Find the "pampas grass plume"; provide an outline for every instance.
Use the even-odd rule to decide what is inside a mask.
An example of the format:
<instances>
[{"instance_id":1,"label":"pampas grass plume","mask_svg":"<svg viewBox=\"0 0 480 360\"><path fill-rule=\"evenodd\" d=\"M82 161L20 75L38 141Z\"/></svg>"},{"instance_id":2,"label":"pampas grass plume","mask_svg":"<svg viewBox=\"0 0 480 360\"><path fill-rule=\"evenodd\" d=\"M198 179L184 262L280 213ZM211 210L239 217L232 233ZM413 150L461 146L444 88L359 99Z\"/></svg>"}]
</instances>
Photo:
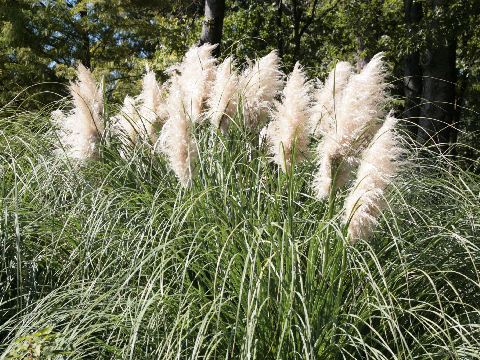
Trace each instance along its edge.
<instances>
[{"instance_id":1,"label":"pampas grass plume","mask_svg":"<svg viewBox=\"0 0 480 360\"><path fill-rule=\"evenodd\" d=\"M359 162L358 154L366 147L379 127L379 119L385 117L385 106L388 100L386 90L388 86L385 82L386 71L382 58L382 54L376 54L359 74L351 76L336 108L336 126L327 126L328 131L317 148L317 152L319 160L319 169L314 179L314 189L319 198L328 197L332 181L332 171L337 174L335 181L335 187L339 187L352 178L352 170Z\"/></svg>"},{"instance_id":2,"label":"pampas grass plume","mask_svg":"<svg viewBox=\"0 0 480 360\"><path fill-rule=\"evenodd\" d=\"M380 214L385 204L385 189L391 182L397 170L399 163L399 156L403 151L398 145L395 127L397 121L393 116L389 115L373 139L371 144L363 153L356 180L350 193L345 201L345 213L344 222L349 223L348 228L348 234L352 240L358 238L367 238L372 232L377 222L377 218Z\"/></svg>"},{"instance_id":3,"label":"pampas grass plume","mask_svg":"<svg viewBox=\"0 0 480 360\"><path fill-rule=\"evenodd\" d=\"M185 55L181 63L172 69L180 73L177 80L184 96L183 101L185 109L192 122L200 122L202 119L201 115L204 108L204 103L208 96L210 87L215 74L216 60L212 55L212 51L218 45L211 45L207 43L199 47L193 46Z\"/></svg>"},{"instance_id":4,"label":"pampas grass plume","mask_svg":"<svg viewBox=\"0 0 480 360\"><path fill-rule=\"evenodd\" d=\"M272 51L266 56L261 58L248 66L244 71L240 77L240 82L239 87L241 92L240 95L242 106L242 110L245 122L248 127L254 127L261 126L264 121L264 116L267 114L270 107L275 98L279 93L283 85L282 74L279 67L280 61L276 51Z\"/></svg>"},{"instance_id":5,"label":"pampas grass plume","mask_svg":"<svg viewBox=\"0 0 480 360\"><path fill-rule=\"evenodd\" d=\"M125 137L125 139L133 143L137 143L139 135L139 125L140 119L139 114L136 107L136 103L135 99L127 95L124 100L124 103L121 109L119 114L114 117L115 122L114 126L115 132Z\"/></svg>"},{"instance_id":6,"label":"pampas grass plume","mask_svg":"<svg viewBox=\"0 0 480 360\"><path fill-rule=\"evenodd\" d=\"M268 125L267 138L270 141L271 151L274 155L274 161L285 171L289 171L291 164L291 157L295 145L295 161L298 162L304 159L308 151L308 126L311 85L307 84L305 75L301 68L299 63L297 62L292 73L291 73L283 90L282 103L278 104L275 112L273 112L273 121Z\"/></svg>"},{"instance_id":7,"label":"pampas grass plume","mask_svg":"<svg viewBox=\"0 0 480 360\"><path fill-rule=\"evenodd\" d=\"M142 83L142 91L138 98L140 105L139 110L140 120L141 118L140 130L145 136L145 138L149 138L154 144L157 140L156 131L161 129L161 128L165 122L168 115L164 101L161 94L160 88L156 80L155 73L147 68L147 73L143 76Z\"/></svg>"},{"instance_id":8,"label":"pampas grass plume","mask_svg":"<svg viewBox=\"0 0 480 360\"><path fill-rule=\"evenodd\" d=\"M346 87L337 112L337 137L346 154L353 144L356 143L358 148L359 143L368 143L379 127L378 120L383 119L386 113L385 105L389 99L386 92L388 85L385 81L386 73L386 69L383 60L383 54L380 53L375 55L359 74L352 76Z\"/></svg>"},{"instance_id":9,"label":"pampas grass plume","mask_svg":"<svg viewBox=\"0 0 480 360\"><path fill-rule=\"evenodd\" d=\"M339 62L331 71L324 83L317 91L315 95L315 104L312 108L312 115L311 119L312 133L317 136L325 135L335 130L335 115L336 109L342 97L345 88L353 72L353 68L351 64L347 62Z\"/></svg>"},{"instance_id":10,"label":"pampas grass plume","mask_svg":"<svg viewBox=\"0 0 480 360\"><path fill-rule=\"evenodd\" d=\"M175 74L170 81L170 91L167 100L168 119L163 128L159 140L159 150L166 156L170 166L183 186L188 186L191 182L193 170L193 163L197 155L196 146L191 137L191 131L192 123L186 113L183 101L184 95L178 81L178 77Z\"/></svg>"},{"instance_id":11,"label":"pampas grass plume","mask_svg":"<svg viewBox=\"0 0 480 360\"><path fill-rule=\"evenodd\" d=\"M229 118L233 117L237 107L237 100L236 93L238 89L238 76L234 67L235 65L232 57L227 57L218 67L216 71L215 78L209 97L207 101L209 109L206 116L215 127L220 128L225 131L228 127L229 122Z\"/></svg>"},{"instance_id":12,"label":"pampas grass plume","mask_svg":"<svg viewBox=\"0 0 480 360\"><path fill-rule=\"evenodd\" d=\"M77 69L77 81L70 84L69 89L73 99L73 103L74 107L71 113L67 116L62 113L54 112L53 117L54 121L57 121L61 129L59 134L60 140L69 157L80 159L87 159L95 157L99 142L104 130L103 107L103 90L101 86L97 85L90 70L80 63Z\"/></svg>"}]
</instances>

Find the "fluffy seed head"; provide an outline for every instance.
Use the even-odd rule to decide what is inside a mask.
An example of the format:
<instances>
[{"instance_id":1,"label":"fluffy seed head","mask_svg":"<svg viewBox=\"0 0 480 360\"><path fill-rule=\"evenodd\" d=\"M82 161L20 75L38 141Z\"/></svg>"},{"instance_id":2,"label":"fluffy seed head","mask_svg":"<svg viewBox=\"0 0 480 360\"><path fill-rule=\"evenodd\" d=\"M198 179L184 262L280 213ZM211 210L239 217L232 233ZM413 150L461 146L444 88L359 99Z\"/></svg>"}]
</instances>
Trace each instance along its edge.
<instances>
[{"instance_id":1,"label":"fluffy seed head","mask_svg":"<svg viewBox=\"0 0 480 360\"><path fill-rule=\"evenodd\" d=\"M292 73L290 74L282 94L282 103L278 104L276 111L273 112L273 121L269 124L267 137L270 143L270 149L274 156L274 160L284 171L288 171L291 165L291 157L295 145L295 161L298 162L304 159L308 151L308 126L311 85L307 84L305 75L301 68L299 63L297 62Z\"/></svg>"},{"instance_id":2,"label":"fluffy seed head","mask_svg":"<svg viewBox=\"0 0 480 360\"><path fill-rule=\"evenodd\" d=\"M192 122L198 122L202 120L201 115L204 105L204 101L207 99L209 91L215 72L216 59L212 55L212 50L218 45L205 44L199 47L194 46L186 53L181 63L172 69L180 73L177 80L184 97L183 102L188 115Z\"/></svg>"},{"instance_id":3,"label":"fluffy seed head","mask_svg":"<svg viewBox=\"0 0 480 360\"><path fill-rule=\"evenodd\" d=\"M170 92L167 98L167 103L168 119L163 128L159 140L159 149L167 158L171 167L183 186L188 186L191 182L193 171L193 163L197 155L196 146L191 137L191 128L192 124L186 113L183 102L184 95L180 86L177 76L174 75L171 80Z\"/></svg>"},{"instance_id":4,"label":"fluffy seed head","mask_svg":"<svg viewBox=\"0 0 480 360\"><path fill-rule=\"evenodd\" d=\"M137 100L140 102L139 113L141 121L140 131L146 135L154 144L157 140L156 131L161 129L161 128L165 122L168 115L164 101L162 97L160 89L156 80L155 73L152 71L147 71L142 80L142 91Z\"/></svg>"},{"instance_id":5,"label":"fluffy seed head","mask_svg":"<svg viewBox=\"0 0 480 360\"><path fill-rule=\"evenodd\" d=\"M356 180L350 193L345 201L345 212L344 223L349 221L348 234L351 239L368 237L377 223L377 218L380 214L385 204L384 200L386 187L391 183L399 164L398 159L402 151L397 142L397 136L394 129L397 122L395 118L389 115L382 126L375 135L369 147L363 152Z\"/></svg>"},{"instance_id":6,"label":"fluffy seed head","mask_svg":"<svg viewBox=\"0 0 480 360\"><path fill-rule=\"evenodd\" d=\"M340 103L345 88L353 72L353 68L351 64L347 62L339 62L329 74L325 82L317 91L315 95L315 104L312 109L311 125L313 134L317 137L332 132L335 128L335 112Z\"/></svg>"},{"instance_id":7,"label":"fluffy seed head","mask_svg":"<svg viewBox=\"0 0 480 360\"><path fill-rule=\"evenodd\" d=\"M359 74L352 76L344 92L337 114L337 138L341 140L343 146L350 146L356 143L356 149L362 144L368 143L379 127L379 120L385 117L385 106L389 98L386 93L387 85L385 81L386 73L386 69L383 60L383 56L381 53L374 56Z\"/></svg>"},{"instance_id":8,"label":"fluffy seed head","mask_svg":"<svg viewBox=\"0 0 480 360\"><path fill-rule=\"evenodd\" d=\"M73 99L74 108L68 116L54 114L54 120L59 121L60 130L59 135L62 146L66 149L68 156L72 158L83 159L94 158L99 142L104 130L103 109L103 92L102 87L97 85L91 72L80 63L77 69L77 82L71 83L69 89Z\"/></svg>"},{"instance_id":9,"label":"fluffy seed head","mask_svg":"<svg viewBox=\"0 0 480 360\"><path fill-rule=\"evenodd\" d=\"M241 101L244 119L248 127L256 127L262 125L265 121L265 117L271 104L279 93L283 85L282 74L279 68L280 61L276 51L272 51L267 55L251 64L246 68L240 77L239 85Z\"/></svg>"},{"instance_id":10,"label":"fluffy seed head","mask_svg":"<svg viewBox=\"0 0 480 360\"><path fill-rule=\"evenodd\" d=\"M335 127L329 126L330 130L325 135L317 150L319 161L319 170L315 176L314 184L316 184L317 196L320 198L328 196L332 180L331 176L332 172L326 173L326 169L331 169L333 165L328 166L323 163L335 161L334 172L339 174L336 180L336 187L340 186L351 178L353 174L351 170L357 166L359 162L358 154L366 147L379 127L379 119L385 117L385 106L388 100L386 92L387 86L385 82L386 71L382 59L382 54L377 54L364 68L361 73L351 76L340 100L339 105L336 109L336 122Z\"/></svg>"},{"instance_id":11,"label":"fluffy seed head","mask_svg":"<svg viewBox=\"0 0 480 360\"><path fill-rule=\"evenodd\" d=\"M227 57L223 62L216 70L215 79L209 97L207 101L209 109L206 116L215 127L220 127L224 130L228 129L229 118L233 117L237 107L237 98L236 94L238 87L238 76L234 67L235 65L232 57Z\"/></svg>"},{"instance_id":12,"label":"fluffy seed head","mask_svg":"<svg viewBox=\"0 0 480 360\"><path fill-rule=\"evenodd\" d=\"M127 95L124 100L124 103L121 109L119 114L114 117L114 132L120 135L124 139L133 143L137 143L140 129L139 128L140 119L138 111L136 107L136 103L135 99Z\"/></svg>"}]
</instances>

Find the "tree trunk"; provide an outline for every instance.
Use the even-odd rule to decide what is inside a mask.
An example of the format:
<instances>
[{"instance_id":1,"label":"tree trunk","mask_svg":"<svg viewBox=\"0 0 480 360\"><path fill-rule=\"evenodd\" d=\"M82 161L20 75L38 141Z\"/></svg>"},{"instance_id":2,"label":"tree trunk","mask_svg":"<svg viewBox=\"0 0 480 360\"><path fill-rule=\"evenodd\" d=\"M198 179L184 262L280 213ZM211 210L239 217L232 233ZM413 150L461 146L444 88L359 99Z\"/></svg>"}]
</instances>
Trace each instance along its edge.
<instances>
[{"instance_id":1,"label":"tree trunk","mask_svg":"<svg viewBox=\"0 0 480 360\"><path fill-rule=\"evenodd\" d=\"M277 0L277 16L276 23L278 32L279 32L277 41L278 53L278 54L281 60L283 57L283 38L282 19L283 15L282 6L282 0Z\"/></svg>"},{"instance_id":2,"label":"tree trunk","mask_svg":"<svg viewBox=\"0 0 480 360\"><path fill-rule=\"evenodd\" d=\"M456 68L456 49L457 45L454 31L449 29L450 33L444 35L428 48L425 53L425 58L421 65L423 70L422 104L417 139L422 144L435 143L439 151L445 151L448 145L450 138L450 130L455 119L455 91L457 71ZM434 10L438 7L445 7L446 0L434 0L433 3ZM439 26L437 21L432 22L431 31L440 34L442 33L435 28Z\"/></svg>"},{"instance_id":3,"label":"tree trunk","mask_svg":"<svg viewBox=\"0 0 480 360\"><path fill-rule=\"evenodd\" d=\"M81 39L80 60L84 66L91 70L91 61L90 46L90 42L88 30L88 23L87 10L83 11L80 11L80 35Z\"/></svg>"},{"instance_id":4,"label":"tree trunk","mask_svg":"<svg viewBox=\"0 0 480 360\"><path fill-rule=\"evenodd\" d=\"M358 36L357 39L358 48L357 49L357 72L360 72L365 66L369 61L370 59L366 57L362 57L361 53L362 54L364 50L364 40L362 36Z\"/></svg>"},{"instance_id":5,"label":"tree trunk","mask_svg":"<svg viewBox=\"0 0 480 360\"><path fill-rule=\"evenodd\" d=\"M297 61L300 50L301 40L300 30L301 14L297 0L293 0L293 9L294 27L293 31L294 31L293 35L294 41L294 60Z\"/></svg>"},{"instance_id":6,"label":"tree trunk","mask_svg":"<svg viewBox=\"0 0 480 360\"><path fill-rule=\"evenodd\" d=\"M456 42L451 41L445 46L438 46L426 52L426 62L422 64L424 77L423 84L421 113L417 138L420 143L429 143L433 142L439 146L439 150L444 150L446 145L449 141L449 129L452 125L455 118L455 110L454 108L455 98L456 67L455 63L456 55Z\"/></svg>"},{"instance_id":7,"label":"tree trunk","mask_svg":"<svg viewBox=\"0 0 480 360\"><path fill-rule=\"evenodd\" d=\"M214 50L213 54L217 57L220 53L220 45L222 36L224 15L225 11L225 0L205 0L205 17L202 30L201 36L198 45L201 45L207 43L214 44L218 44L217 48Z\"/></svg>"},{"instance_id":8,"label":"tree trunk","mask_svg":"<svg viewBox=\"0 0 480 360\"><path fill-rule=\"evenodd\" d=\"M405 102L404 117L408 122L408 127L412 133L417 132L418 122L421 112L420 106L422 91L422 69L420 65L420 55L418 51L413 52L408 50L404 58L404 88ZM409 35L412 34L412 26L416 25L420 22L422 15L422 3L414 0L404 0L405 16L405 21L407 29Z\"/></svg>"}]
</instances>

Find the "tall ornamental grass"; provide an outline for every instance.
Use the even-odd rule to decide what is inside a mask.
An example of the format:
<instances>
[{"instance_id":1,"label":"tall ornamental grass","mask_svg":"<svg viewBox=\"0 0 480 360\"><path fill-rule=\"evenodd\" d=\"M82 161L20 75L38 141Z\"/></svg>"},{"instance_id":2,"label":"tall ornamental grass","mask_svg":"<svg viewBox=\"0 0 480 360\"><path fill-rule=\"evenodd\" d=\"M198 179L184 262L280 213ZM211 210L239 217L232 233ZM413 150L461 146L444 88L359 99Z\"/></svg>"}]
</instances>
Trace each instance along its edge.
<instances>
[{"instance_id":1,"label":"tall ornamental grass","mask_svg":"<svg viewBox=\"0 0 480 360\"><path fill-rule=\"evenodd\" d=\"M189 156L190 146L183 153L196 175L187 174L188 187L181 184L171 159L145 145L124 141L120 133L99 137L95 158L78 161L68 156L55 156L58 133L49 116L54 107L70 108L68 103L54 104L37 113L24 113L1 109L6 116L0 124L0 358L116 359L480 359L480 237L480 176L456 167L455 162L424 149L408 146L390 130L395 120L387 120L360 157L356 179L346 187L331 187L327 196L320 200L311 182L317 170L315 158L295 164L296 146L291 147L288 169L283 170L269 158L270 144L259 144L258 133L249 128L254 117L242 118L249 107L240 96L236 112L230 113L228 130L190 119L190 107L168 107L180 99L166 98L171 123L183 124L195 156ZM368 207L378 224L369 235L352 242L348 210L366 203L347 199L361 191L364 177L381 186L382 213L376 213L377 207ZM400 166L395 178L388 172L377 179L367 166L375 159L370 153L383 145L407 148L401 160L410 166ZM103 112L106 130L113 119L108 111ZM379 160L391 162L390 152ZM170 138L161 140L173 147L174 141Z\"/></svg>"}]
</instances>

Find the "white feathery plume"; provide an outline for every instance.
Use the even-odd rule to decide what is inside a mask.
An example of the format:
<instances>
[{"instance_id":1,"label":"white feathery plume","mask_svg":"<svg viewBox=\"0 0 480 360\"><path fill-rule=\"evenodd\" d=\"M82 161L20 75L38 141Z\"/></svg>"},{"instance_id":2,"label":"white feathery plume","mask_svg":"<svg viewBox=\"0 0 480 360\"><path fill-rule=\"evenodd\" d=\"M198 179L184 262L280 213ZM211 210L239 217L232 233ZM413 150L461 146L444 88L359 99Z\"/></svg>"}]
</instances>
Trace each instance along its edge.
<instances>
[{"instance_id":1,"label":"white feathery plume","mask_svg":"<svg viewBox=\"0 0 480 360\"><path fill-rule=\"evenodd\" d=\"M165 122L168 115L166 109L156 77L154 72L148 69L147 72L143 77L142 82L142 91L137 100L140 102L139 113L141 122L139 125L141 133L146 135L154 144L157 140L156 134L157 130L161 130L161 128Z\"/></svg>"},{"instance_id":2,"label":"white feathery plume","mask_svg":"<svg viewBox=\"0 0 480 360\"><path fill-rule=\"evenodd\" d=\"M352 177L352 169L359 163L358 155L366 146L379 127L378 119L385 117L385 106L388 100L386 90L388 86L385 82L386 71L382 58L382 54L376 54L359 74L351 76L340 100L340 104L336 109L336 126L329 131L318 146L317 151L319 155L319 170L315 176L313 186L319 198L329 196L332 179L332 168L337 175L335 182L335 188L340 187Z\"/></svg>"},{"instance_id":3,"label":"white feathery plume","mask_svg":"<svg viewBox=\"0 0 480 360\"><path fill-rule=\"evenodd\" d=\"M215 127L220 128L224 131L228 128L229 120L235 113L238 101L236 95L238 88L238 76L235 70L235 65L232 57L227 57L218 67L216 71L215 78L209 97L207 101L209 109L206 116Z\"/></svg>"},{"instance_id":4,"label":"white feathery plume","mask_svg":"<svg viewBox=\"0 0 480 360\"><path fill-rule=\"evenodd\" d=\"M135 99L127 95L124 100L124 103L120 111L121 112L114 117L114 132L120 135L133 143L138 143L139 131L140 131L139 126L140 119L138 111L136 108L136 103Z\"/></svg>"},{"instance_id":5,"label":"white feathery plume","mask_svg":"<svg viewBox=\"0 0 480 360\"><path fill-rule=\"evenodd\" d=\"M276 96L278 95L283 85L282 74L279 68L280 61L276 51L272 51L266 56L261 58L248 66L240 76L239 87L244 120L247 126L254 128L261 125L265 122L264 118Z\"/></svg>"},{"instance_id":6,"label":"white feathery plume","mask_svg":"<svg viewBox=\"0 0 480 360\"><path fill-rule=\"evenodd\" d=\"M188 186L191 182L193 171L193 163L197 155L196 146L191 137L191 131L192 123L188 117L185 110L183 101L184 95L180 86L177 75L173 75L170 81L170 91L167 100L168 121L164 124L159 140L159 149L167 158L173 170L183 186Z\"/></svg>"},{"instance_id":7,"label":"white feathery plume","mask_svg":"<svg viewBox=\"0 0 480 360\"><path fill-rule=\"evenodd\" d=\"M312 108L311 125L313 134L318 137L318 136L325 135L331 132L335 129L335 114L337 107L340 103L341 97L350 77L353 73L353 68L351 64L347 62L339 62L331 71L324 83L317 91L315 95L315 104Z\"/></svg>"},{"instance_id":8,"label":"white feathery plume","mask_svg":"<svg viewBox=\"0 0 480 360\"><path fill-rule=\"evenodd\" d=\"M74 83L70 84L69 89L73 99L74 108L68 116L55 112L53 120L59 122L61 129L59 134L60 140L70 158L84 159L95 158L99 142L104 130L103 109L103 90L101 86L97 85L90 70L80 63L77 69L77 74L78 80Z\"/></svg>"},{"instance_id":9,"label":"white feathery plume","mask_svg":"<svg viewBox=\"0 0 480 360\"><path fill-rule=\"evenodd\" d=\"M291 164L291 157L295 145L295 162L299 162L305 158L308 151L308 143L309 139L308 132L309 108L311 97L310 95L312 87L306 80L306 76L297 61L293 71L288 78L285 88L283 90L282 103L278 104L272 116L273 120L269 125L267 138L270 143L270 150L274 155L274 161L285 171L289 171Z\"/></svg>"},{"instance_id":10,"label":"white feathery plume","mask_svg":"<svg viewBox=\"0 0 480 360\"><path fill-rule=\"evenodd\" d=\"M374 137L369 147L363 152L356 180L350 193L344 203L345 211L344 223L349 223L348 230L348 234L352 240L356 238L365 238L369 236L377 223L377 218L385 205L385 191L387 186L391 183L399 165L398 157L403 151L398 145L395 127L397 120L393 116L389 115L382 126Z\"/></svg>"},{"instance_id":11,"label":"white feathery plume","mask_svg":"<svg viewBox=\"0 0 480 360\"><path fill-rule=\"evenodd\" d=\"M342 101L337 113L337 138L341 140L342 145L345 147L359 142L364 143L368 143L379 127L378 120L384 118L386 111L385 106L389 98L386 92L388 85L385 81L386 73L386 69L383 60L383 53L376 54L359 74L353 76L346 87Z\"/></svg>"},{"instance_id":12,"label":"white feathery plume","mask_svg":"<svg viewBox=\"0 0 480 360\"><path fill-rule=\"evenodd\" d=\"M216 59L212 55L212 51L218 45L211 45L207 43L199 47L193 46L185 55L181 63L171 69L179 72L178 83L182 91L184 97L183 102L186 111L192 122L198 122L202 121L201 115L204 107L204 103L208 96L210 87L215 73Z\"/></svg>"}]
</instances>

